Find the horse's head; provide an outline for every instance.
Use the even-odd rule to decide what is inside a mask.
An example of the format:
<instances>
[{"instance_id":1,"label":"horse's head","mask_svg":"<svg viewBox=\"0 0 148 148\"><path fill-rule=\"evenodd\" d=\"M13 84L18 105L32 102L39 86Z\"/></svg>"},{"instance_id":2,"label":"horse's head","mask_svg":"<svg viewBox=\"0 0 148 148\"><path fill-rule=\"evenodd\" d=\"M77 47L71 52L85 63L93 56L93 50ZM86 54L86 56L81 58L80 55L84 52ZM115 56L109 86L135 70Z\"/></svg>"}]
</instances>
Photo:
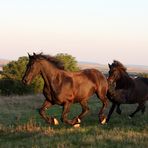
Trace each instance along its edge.
<instances>
[{"instance_id":1,"label":"horse's head","mask_svg":"<svg viewBox=\"0 0 148 148\"><path fill-rule=\"evenodd\" d=\"M112 84L118 81L118 79L119 81L122 75L122 73L125 73L126 72L126 68L119 62L118 61L114 61L111 65L109 64L108 63L109 68L109 72L108 81L109 84Z\"/></svg>"},{"instance_id":2,"label":"horse's head","mask_svg":"<svg viewBox=\"0 0 148 148\"><path fill-rule=\"evenodd\" d=\"M25 73L23 77L22 82L25 84L30 84L35 77L40 73L41 69L40 68L40 64L36 54L34 53L32 56L28 54L29 58L29 61L27 65Z\"/></svg>"}]
</instances>

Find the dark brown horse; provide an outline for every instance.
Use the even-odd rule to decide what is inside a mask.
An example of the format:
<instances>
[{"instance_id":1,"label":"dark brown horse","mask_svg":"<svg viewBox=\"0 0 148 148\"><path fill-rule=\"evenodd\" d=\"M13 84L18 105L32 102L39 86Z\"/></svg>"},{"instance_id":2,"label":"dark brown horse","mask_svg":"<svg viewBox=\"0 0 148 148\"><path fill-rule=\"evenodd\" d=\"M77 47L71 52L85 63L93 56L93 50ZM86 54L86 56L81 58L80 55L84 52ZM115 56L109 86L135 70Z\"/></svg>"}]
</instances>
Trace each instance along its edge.
<instances>
[{"instance_id":1,"label":"dark brown horse","mask_svg":"<svg viewBox=\"0 0 148 148\"><path fill-rule=\"evenodd\" d=\"M24 84L30 84L35 77L40 74L42 77L44 81L44 86L43 93L46 99L39 112L42 117L49 123L53 123L54 118L53 117L49 117L45 114L45 110L52 106L52 105L57 104L63 106L63 110L61 118L62 121L68 124L73 125L77 124L88 112L89 111L88 102L89 97L95 93L96 93L99 98L102 102L103 103L102 107L99 112L99 118L101 123L103 123L104 117L103 113L105 108L106 108L108 101L107 97L106 96L108 89L108 84L107 80L103 74L97 70L95 69L88 69L77 72L71 72L65 71L62 63L55 58L51 56L41 55L43 54L38 54L38 55L34 53L33 57L29 55L29 62L24 76L22 80ZM82 107L82 111L80 115L71 120L67 120L67 116L70 110L70 106L74 103L77 103L75 102L79 102Z\"/></svg>"},{"instance_id":2,"label":"dark brown horse","mask_svg":"<svg viewBox=\"0 0 148 148\"><path fill-rule=\"evenodd\" d=\"M144 78L140 77L133 79L129 76L127 72L125 67L119 61L115 61L110 65L109 63L109 73L108 82L110 85L111 87L115 82L115 88L111 90L110 88L108 92L108 97L112 103L112 106L110 110L107 118L107 122L108 122L116 106L117 106L117 110L116 111L121 115L120 104L131 104L138 103L138 107L137 108L133 113L128 116L131 118L136 114L134 113L136 113L141 110L143 114L145 110L145 104L148 99L148 78Z\"/></svg>"}]
</instances>

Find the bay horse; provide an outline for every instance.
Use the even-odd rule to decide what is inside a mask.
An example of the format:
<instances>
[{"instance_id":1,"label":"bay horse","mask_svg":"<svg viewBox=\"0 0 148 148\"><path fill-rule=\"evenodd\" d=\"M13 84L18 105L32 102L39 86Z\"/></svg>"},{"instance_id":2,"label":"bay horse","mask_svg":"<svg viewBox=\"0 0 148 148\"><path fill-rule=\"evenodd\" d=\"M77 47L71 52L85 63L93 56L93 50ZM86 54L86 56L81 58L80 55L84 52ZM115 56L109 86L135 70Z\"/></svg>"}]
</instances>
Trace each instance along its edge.
<instances>
[{"instance_id":1,"label":"bay horse","mask_svg":"<svg viewBox=\"0 0 148 148\"><path fill-rule=\"evenodd\" d=\"M30 84L35 77L40 74L42 77L44 81L43 95L44 95L46 99L42 106L39 110L40 116L41 114L42 118L50 124L54 124L55 118L47 116L45 113L45 110L56 104L63 106L63 110L61 118L61 121L70 125L74 125L78 123L80 123L81 119L89 112L88 101L89 97L96 93L98 97L101 101L102 102L102 106L99 112L99 119L102 124L103 124L105 119L106 119L103 113L105 108L106 108L108 103L108 99L106 95L108 90L108 83L106 77L99 71L95 69L87 69L77 72L73 72L65 71L64 68L63 63L62 63L54 57L49 55L37 54L34 53L33 55L29 55L29 61L24 75L21 81L25 84ZM67 116L70 111L70 106L74 103L80 103L82 110L81 114L71 120L67 119Z\"/></svg>"},{"instance_id":2,"label":"bay horse","mask_svg":"<svg viewBox=\"0 0 148 148\"><path fill-rule=\"evenodd\" d=\"M129 118L132 118L137 112L141 110L143 114L145 110L145 104L148 99L148 78L138 77L134 79L129 76L126 70L126 67L122 66L124 65L118 61L114 60L112 64L108 64L109 68L109 72L108 81L110 88L112 87L112 89L109 89L107 96L112 103L107 119L107 123L108 122L115 108L116 107L117 107L116 109L117 113L121 114L120 105L121 104L133 104L138 103L138 106L134 112L129 115Z\"/></svg>"}]
</instances>

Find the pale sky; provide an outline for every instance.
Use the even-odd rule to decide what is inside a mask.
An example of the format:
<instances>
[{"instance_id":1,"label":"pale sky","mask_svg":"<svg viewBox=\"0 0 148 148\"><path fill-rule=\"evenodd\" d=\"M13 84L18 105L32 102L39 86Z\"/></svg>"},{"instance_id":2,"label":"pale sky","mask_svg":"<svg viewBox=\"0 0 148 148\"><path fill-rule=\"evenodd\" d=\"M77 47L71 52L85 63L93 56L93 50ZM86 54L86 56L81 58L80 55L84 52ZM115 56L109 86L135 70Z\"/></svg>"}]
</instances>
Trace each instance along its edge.
<instances>
[{"instance_id":1,"label":"pale sky","mask_svg":"<svg viewBox=\"0 0 148 148\"><path fill-rule=\"evenodd\" d=\"M96 63L107 64L115 59L120 61L125 64L148 65L148 0L0 0L0 58L16 60L19 56L27 56L27 52L31 53L34 52L54 55L58 53L67 53L73 55L79 61L98 62Z\"/></svg>"}]
</instances>

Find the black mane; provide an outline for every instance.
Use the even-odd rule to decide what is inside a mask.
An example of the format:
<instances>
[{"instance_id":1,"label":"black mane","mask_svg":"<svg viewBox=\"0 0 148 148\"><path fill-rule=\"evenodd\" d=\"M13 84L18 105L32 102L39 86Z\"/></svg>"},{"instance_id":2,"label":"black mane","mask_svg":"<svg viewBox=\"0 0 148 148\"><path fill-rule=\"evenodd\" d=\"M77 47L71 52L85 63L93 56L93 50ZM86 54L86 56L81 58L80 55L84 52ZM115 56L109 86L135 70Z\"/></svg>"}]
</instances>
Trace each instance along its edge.
<instances>
[{"instance_id":1,"label":"black mane","mask_svg":"<svg viewBox=\"0 0 148 148\"><path fill-rule=\"evenodd\" d=\"M118 89L127 89L133 87L134 87L134 82L132 78L128 75L126 67L120 62L115 60L114 60L111 66L113 68L118 69L116 70L120 71L120 79L117 81L116 82L117 86L115 87Z\"/></svg>"},{"instance_id":2,"label":"black mane","mask_svg":"<svg viewBox=\"0 0 148 148\"><path fill-rule=\"evenodd\" d=\"M37 59L44 59L51 63L56 67L59 69L64 70L64 63L59 60L55 57L50 55L45 55L41 53L39 54L34 54L33 57Z\"/></svg>"},{"instance_id":3,"label":"black mane","mask_svg":"<svg viewBox=\"0 0 148 148\"><path fill-rule=\"evenodd\" d=\"M121 69L126 72L127 68L120 62L116 60L114 60L112 64L112 66L117 68Z\"/></svg>"}]
</instances>

